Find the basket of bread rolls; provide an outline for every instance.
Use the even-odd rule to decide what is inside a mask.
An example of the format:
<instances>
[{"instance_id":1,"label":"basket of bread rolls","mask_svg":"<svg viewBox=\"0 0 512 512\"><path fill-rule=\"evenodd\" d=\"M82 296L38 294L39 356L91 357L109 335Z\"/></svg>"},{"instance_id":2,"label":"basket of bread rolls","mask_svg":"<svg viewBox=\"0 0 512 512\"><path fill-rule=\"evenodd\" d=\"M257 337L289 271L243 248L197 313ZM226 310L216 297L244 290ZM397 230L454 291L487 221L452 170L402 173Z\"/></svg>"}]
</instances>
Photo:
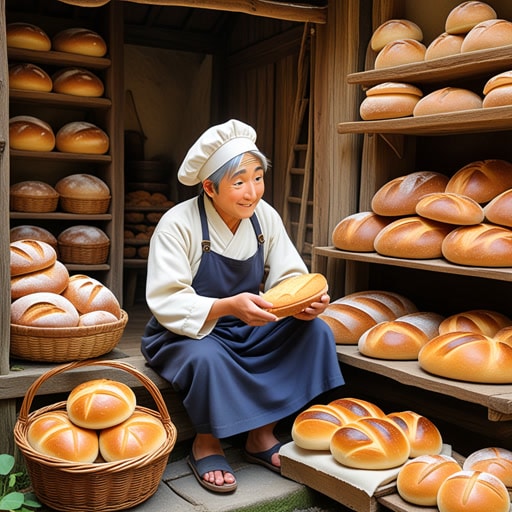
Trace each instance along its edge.
<instances>
[{"instance_id":1,"label":"basket of bread rolls","mask_svg":"<svg viewBox=\"0 0 512 512\"><path fill-rule=\"evenodd\" d=\"M15 441L24 458L34 492L40 502L54 510L74 512L113 511L128 509L142 503L156 492L177 437L177 430L171 419L163 398L157 386L141 372L128 363L117 360L91 360L74 362L55 367L40 376L29 388L23 400L14 430ZM31 412L32 403L40 387L56 376L66 372L80 379L65 399ZM125 382L125 375L118 380L119 370L136 378L150 394L156 406L155 410L137 404L135 393ZM80 369L87 366L103 366L108 368L111 378L96 378L89 380L79 377L87 374Z\"/></svg>"}]
</instances>

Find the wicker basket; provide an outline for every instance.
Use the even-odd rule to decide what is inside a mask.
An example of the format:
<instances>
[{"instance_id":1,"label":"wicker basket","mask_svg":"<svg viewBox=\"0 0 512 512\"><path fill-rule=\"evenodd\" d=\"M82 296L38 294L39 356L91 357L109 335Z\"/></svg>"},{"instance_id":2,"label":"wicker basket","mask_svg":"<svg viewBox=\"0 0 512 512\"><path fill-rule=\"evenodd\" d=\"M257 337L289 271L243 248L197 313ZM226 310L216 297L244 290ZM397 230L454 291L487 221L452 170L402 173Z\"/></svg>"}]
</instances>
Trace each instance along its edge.
<instances>
[{"instance_id":1,"label":"wicker basket","mask_svg":"<svg viewBox=\"0 0 512 512\"><path fill-rule=\"evenodd\" d=\"M82 264L102 264L106 262L108 258L110 246L110 241L104 243L92 244L70 244L64 243L59 240L58 243L58 250L60 259L63 263Z\"/></svg>"},{"instance_id":2,"label":"wicker basket","mask_svg":"<svg viewBox=\"0 0 512 512\"><path fill-rule=\"evenodd\" d=\"M21 195L10 193L10 209L17 212L36 213L42 213L55 212L58 206L59 196L58 194L50 196L29 196L25 194Z\"/></svg>"},{"instance_id":3,"label":"wicker basket","mask_svg":"<svg viewBox=\"0 0 512 512\"><path fill-rule=\"evenodd\" d=\"M60 205L62 210L69 213L84 214L102 214L107 213L110 203L110 196L104 198L94 199L74 197L69 197L61 195L60 198Z\"/></svg>"},{"instance_id":4,"label":"wicker basket","mask_svg":"<svg viewBox=\"0 0 512 512\"><path fill-rule=\"evenodd\" d=\"M177 430L171 420L163 398L155 384L134 367L121 361L92 361L72 362L71 364L56 367L42 375L30 386L24 398L14 430L15 443L23 454L34 492L42 503L55 510L67 512L108 512L122 510L135 506L145 501L156 492L168 462L168 457L176 442ZM55 375L84 366L105 366L124 370L137 378L149 392L157 405L158 412L137 405L136 409L150 414L162 421L167 434L166 440L160 448L146 455L115 462L93 463L74 463L43 455L32 448L27 440L28 429L33 421L46 412L65 410L66 402L62 401L29 413L33 399L41 385Z\"/></svg>"},{"instance_id":5,"label":"wicker basket","mask_svg":"<svg viewBox=\"0 0 512 512\"><path fill-rule=\"evenodd\" d=\"M11 333L10 354L15 357L31 361L61 363L98 357L111 351L118 343L124 331L128 318L127 313L121 309L121 318L116 322L92 326L67 328L41 328L11 324Z\"/></svg>"}]
</instances>

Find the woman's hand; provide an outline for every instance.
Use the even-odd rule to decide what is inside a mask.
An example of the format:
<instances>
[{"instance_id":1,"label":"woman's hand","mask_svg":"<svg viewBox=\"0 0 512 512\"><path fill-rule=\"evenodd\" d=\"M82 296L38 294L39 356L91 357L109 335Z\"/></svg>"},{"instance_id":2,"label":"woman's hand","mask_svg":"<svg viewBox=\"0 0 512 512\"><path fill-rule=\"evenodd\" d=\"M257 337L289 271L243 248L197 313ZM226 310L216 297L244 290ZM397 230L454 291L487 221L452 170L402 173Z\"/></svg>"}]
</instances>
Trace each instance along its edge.
<instances>
[{"instance_id":1,"label":"woman's hand","mask_svg":"<svg viewBox=\"0 0 512 512\"><path fill-rule=\"evenodd\" d=\"M302 320L306 320L308 321L316 318L319 314L323 313L329 304L330 300L330 296L327 294L323 294L319 302L315 302L296 315L295 314L295 318Z\"/></svg>"},{"instance_id":2,"label":"woman's hand","mask_svg":"<svg viewBox=\"0 0 512 512\"><path fill-rule=\"evenodd\" d=\"M277 316L264 310L273 306L258 295L247 292L243 292L234 296L217 300L212 307L207 319L216 319L222 316L229 315L235 316L247 324L253 326L257 326L278 320Z\"/></svg>"}]
</instances>

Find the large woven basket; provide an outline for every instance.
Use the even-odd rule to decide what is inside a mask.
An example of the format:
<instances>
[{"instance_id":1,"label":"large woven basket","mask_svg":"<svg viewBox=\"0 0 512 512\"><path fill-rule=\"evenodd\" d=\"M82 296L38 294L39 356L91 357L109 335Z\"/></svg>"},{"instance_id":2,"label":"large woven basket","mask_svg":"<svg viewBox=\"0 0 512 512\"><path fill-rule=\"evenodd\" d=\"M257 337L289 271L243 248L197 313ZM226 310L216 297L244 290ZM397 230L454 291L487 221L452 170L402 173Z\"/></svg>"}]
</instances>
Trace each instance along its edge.
<instances>
[{"instance_id":1,"label":"large woven basket","mask_svg":"<svg viewBox=\"0 0 512 512\"><path fill-rule=\"evenodd\" d=\"M102 214L107 213L110 203L111 197L101 198L96 199L75 197L71 197L60 195L60 201L61 209L66 212L80 214Z\"/></svg>"},{"instance_id":2,"label":"large woven basket","mask_svg":"<svg viewBox=\"0 0 512 512\"><path fill-rule=\"evenodd\" d=\"M51 196L32 196L16 194L11 192L10 195L10 209L13 211L31 213L42 213L55 212L58 206L59 196L57 193Z\"/></svg>"},{"instance_id":3,"label":"large woven basket","mask_svg":"<svg viewBox=\"0 0 512 512\"><path fill-rule=\"evenodd\" d=\"M23 454L34 492L40 502L55 510L67 512L108 512L122 510L138 505L149 498L156 492L177 437L177 430L171 420L163 398L155 384L134 367L121 361L97 361L93 360L72 363L56 367L42 375L30 386L24 398L14 430L15 443ZM149 454L116 462L75 463L43 455L32 448L27 440L28 429L33 421L44 413L60 410L65 410L66 402L59 402L29 413L34 398L40 386L55 375L84 366L105 366L124 370L137 378L149 392L157 405L158 412L141 406L136 406L136 410L148 413L161 420L167 433L166 440L162 446Z\"/></svg>"},{"instance_id":4,"label":"large woven basket","mask_svg":"<svg viewBox=\"0 0 512 512\"><path fill-rule=\"evenodd\" d=\"M110 247L110 242L94 244L67 244L58 240L58 248L60 259L63 263L78 264L102 264L106 262L108 258Z\"/></svg>"},{"instance_id":5,"label":"large woven basket","mask_svg":"<svg viewBox=\"0 0 512 512\"><path fill-rule=\"evenodd\" d=\"M60 363L94 358L106 354L116 347L123 333L128 320L128 314L122 309L119 321L100 325L66 328L43 328L11 324L10 354L14 357L32 361Z\"/></svg>"}]
</instances>

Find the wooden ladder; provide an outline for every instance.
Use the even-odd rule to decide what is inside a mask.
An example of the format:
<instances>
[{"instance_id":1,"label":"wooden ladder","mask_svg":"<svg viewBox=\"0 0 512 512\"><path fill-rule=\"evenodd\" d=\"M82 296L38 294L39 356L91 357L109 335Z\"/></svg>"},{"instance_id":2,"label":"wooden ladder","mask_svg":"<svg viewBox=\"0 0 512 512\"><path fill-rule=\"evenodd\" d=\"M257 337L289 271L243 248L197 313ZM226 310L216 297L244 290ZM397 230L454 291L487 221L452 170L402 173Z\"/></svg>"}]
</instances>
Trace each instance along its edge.
<instances>
[{"instance_id":1,"label":"wooden ladder","mask_svg":"<svg viewBox=\"0 0 512 512\"><path fill-rule=\"evenodd\" d=\"M313 224L312 220L313 192L313 168L312 164L313 152L313 142L312 75L312 38L313 30L309 23L305 23L298 60L297 86L294 109L292 114L290 148L287 164L285 184L285 198L283 220L288 233L307 265L310 266L312 254L312 236Z\"/></svg>"}]
</instances>

